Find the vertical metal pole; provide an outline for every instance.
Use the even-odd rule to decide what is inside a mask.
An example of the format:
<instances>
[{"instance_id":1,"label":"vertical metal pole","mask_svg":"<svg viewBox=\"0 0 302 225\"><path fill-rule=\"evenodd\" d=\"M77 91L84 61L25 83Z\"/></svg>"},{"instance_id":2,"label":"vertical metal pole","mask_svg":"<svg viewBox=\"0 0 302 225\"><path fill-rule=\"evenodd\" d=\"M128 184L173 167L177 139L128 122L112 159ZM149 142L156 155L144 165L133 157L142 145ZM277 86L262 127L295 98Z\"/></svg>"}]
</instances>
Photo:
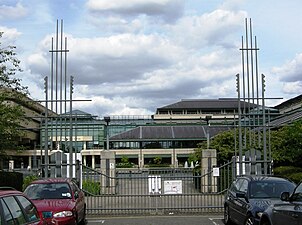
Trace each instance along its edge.
<instances>
[{"instance_id":1,"label":"vertical metal pole","mask_svg":"<svg viewBox=\"0 0 302 225\"><path fill-rule=\"evenodd\" d=\"M61 31L60 48L60 138L59 142L60 150L62 150L62 139L63 135L62 130L62 113L63 95L62 91L63 93L63 20L61 20Z\"/></svg>"},{"instance_id":2,"label":"vertical metal pole","mask_svg":"<svg viewBox=\"0 0 302 225\"><path fill-rule=\"evenodd\" d=\"M45 82L45 150L44 156L45 158L44 175L47 179L48 175L48 168L49 164L48 155L48 78L47 76L44 78Z\"/></svg>"},{"instance_id":3,"label":"vertical metal pole","mask_svg":"<svg viewBox=\"0 0 302 225\"><path fill-rule=\"evenodd\" d=\"M260 116L259 99L259 81L258 64L258 56L257 51L258 51L257 49L255 53L256 63L256 77L257 83L256 81L257 86L256 91L257 95L256 99L257 97L257 126L260 127ZM260 148L261 144L261 134L260 136L261 132L259 128L258 130L258 148ZM255 35L255 48L258 49L257 46L257 39Z\"/></svg>"},{"instance_id":4,"label":"vertical metal pole","mask_svg":"<svg viewBox=\"0 0 302 225\"><path fill-rule=\"evenodd\" d=\"M242 75L242 87L243 103L243 114L245 118L246 106L246 101L245 84L245 65L244 61L245 63L244 52L244 37L242 36L242 65L243 74ZM244 139L245 140L244 145L245 148L246 146L246 135ZM244 127L244 131L246 128L247 127ZM242 152L242 149L239 149L239 151L241 150ZM246 134L246 132L243 133ZM245 124L245 121L244 122Z\"/></svg>"},{"instance_id":5,"label":"vertical metal pole","mask_svg":"<svg viewBox=\"0 0 302 225\"><path fill-rule=\"evenodd\" d=\"M266 137L266 123L265 100L265 95L264 97L265 91L265 76L266 75L262 74L262 100L263 120L263 146L264 162L264 173L266 176L267 172L267 154Z\"/></svg>"},{"instance_id":6,"label":"vertical metal pole","mask_svg":"<svg viewBox=\"0 0 302 225\"><path fill-rule=\"evenodd\" d=\"M239 74L236 75L237 79L237 85L238 101L238 126L239 146L239 175L242 175L242 170L243 172L242 165L242 137L241 120L241 109L240 92L240 78ZM237 161L235 158L235 162Z\"/></svg>"},{"instance_id":7,"label":"vertical metal pole","mask_svg":"<svg viewBox=\"0 0 302 225\"><path fill-rule=\"evenodd\" d=\"M51 88L50 93L51 91L51 103L50 101L51 106L51 110L53 113L54 109L53 101L54 99L54 41L52 36L51 53ZM52 151L53 132L53 120L52 116L50 120L51 126L51 136L50 134L51 140L51 145L50 147Z\"/></svg>"},{"instance_id":8,"label":"vertical metal pole","mask_svg":"<svg viewBox=\"0 0 302 225\"><path fill-rule=\"evenodd\" d=\"M109 122L107 122L106 129L106 150L109 150Z\"/></svg>"},{"instance_id":9,"label":"vertical metal pole","mask_svg":"<svg viewBox=\"0 0 302 225\"><path fill-rule=\"evenodd\" d=\"M271 134L270 123L271 117L270 119L270 114L268 114L268 124L269 134L268 132L269 138L268 136L269 140L268 138L269 144L268 142L269 150L268 156L269 166L269 174L272 174L272 164L271 149Z\"/></svg>"},{"instance_id":10,"label":"vertical metal pole","mask_svg":"<svg viewBox=\"0 0 302 225\"><path fill-rule=\"evenodd\" d=\"M57 106L58 100L58 21L57 19L56 35L56 47L55 47L56 49L55 54L56 52L55 57L56 57L55 66L55 101L56 99L55 104L55 111L57 114L58 110L58 104Z\"/></svg>"},{"instance_id":11,"label":"vertical metal pole","mask_svg":"<svg viewBox=\"0 0 302 225\"><path fill-rule=\"evenodd\" d=\"M65 114L64 121L64 126L65 130L64 128L65 140L65 150L67 146L67 120L66 116L67 110L67 39L65 36L65 60L64 77L64 95L65 93L64 100L64 116Z\"/></svg>"},{"instance_id":12,"label":"vertical metal pole","mask_svg":"<svg viewBox=\"0 0 302 225\"><path fill-rule=\"evenodd\" d=\"M253 45L252 30L252 22L250 18L250 42L251 64L251 70L252 88L252 92L251 90L252 96L252 98L253 108L255 103L254 92L255 91L254 84L254 62L253 51L256 49L253 49ZM253 143L252 145L254 148L256 140L255 139L255 130L254 132L255 126L255 108L253 111L252 117L253 123L252 129Z\"/></svg>"},{"instance_id":13,"label":"vertical metal pole","mask_svg":"<svg viewBox=\"0 0 302 225\"><path fill-rule=\"evenodd\" d=\"M69 177L72 178L73 174L73 135L72 118L72 102L73 84L73 76L70 76L70 110L69 114L70 124L70 132L69 149Z\"/></svg>"},{"instance_id":14,"label":"vertical metal pole","mask_svg":"<svg viewBox=\"0 0 302 225\"><path fill-rule=\"evenodd\" d=\"M248 31L247 18L245 19L246 35L246 63L247 61L246 65L247 85L247 89L248 103L248 107L247 111L248 115L248 126L249 127L245 128L245 140L247 143L247 138L246 140L247 134L247 130L249 135L249 141L248 145L249 149L251 145L250 124L251 119L250 116L250 82L250 76L249 59L248 42L249 38L248 37Z\"/></svg>"}]
</instances>

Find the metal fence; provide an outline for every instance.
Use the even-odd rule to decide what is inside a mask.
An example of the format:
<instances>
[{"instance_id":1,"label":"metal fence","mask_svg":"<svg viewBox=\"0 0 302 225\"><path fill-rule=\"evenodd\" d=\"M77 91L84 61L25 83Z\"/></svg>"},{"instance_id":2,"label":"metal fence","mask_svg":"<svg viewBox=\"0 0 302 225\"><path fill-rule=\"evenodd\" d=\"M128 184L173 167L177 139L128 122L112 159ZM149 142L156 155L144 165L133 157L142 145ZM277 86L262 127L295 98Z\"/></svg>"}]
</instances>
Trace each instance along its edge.
<instances>
[{"instance_id":1,"label":"metal fence","mask_svg":"<svg viewBox=\"0 0 302 225\"><path fill-rule=\"evenodd\" d=\"M86 193L87 215L140 215L198 213L217 213L222 212L225 192L233 178L233 164L229 163L219 168L218 167L219 174L214 174L212 170L206 173L191 168L141 169L116 169L116 177L109 177L96 170L83 166L82 177L83 189ZM109 184L114 184L112 187L102 183L102 180L108 180L109 178L110 182L103 182Z\"/></svg>"}]
</instances>

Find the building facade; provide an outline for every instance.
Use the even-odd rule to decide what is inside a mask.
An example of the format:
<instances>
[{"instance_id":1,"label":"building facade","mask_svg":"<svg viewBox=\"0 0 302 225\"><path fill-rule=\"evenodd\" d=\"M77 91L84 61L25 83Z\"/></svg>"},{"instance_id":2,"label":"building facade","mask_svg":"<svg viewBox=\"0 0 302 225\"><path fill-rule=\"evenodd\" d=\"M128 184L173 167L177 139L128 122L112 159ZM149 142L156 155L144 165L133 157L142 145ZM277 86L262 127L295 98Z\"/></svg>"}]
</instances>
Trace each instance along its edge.
<instances>
[{"instance_id":1,"label":"building facade","mask_svg":"<svg viewBox=\"0 0 302 225\"><path fill-rule=\"evenodd\" d=\"M101 152L107 149L115 152L116 161L119 162L125 156L138 167L145 167L152 162L153 158L160 157L163 163L167 164L173 167L183 166L188 157L201 142L209 142L211 138L220 132L232 129L238 125L238 113L248 110L251 115L262 114L261 107L243 102L236 99L222 99L202 100L183 100L163 107L157 108L155 115L145 116L110 116L110 121L107 122L103 119L85 112L77 110L60 115L58 115L52 112L48 112L49 117L45 120L45 109L42 105L38 104L34 107L26 109L28 117L31 117L33 122L27 128L32 139L31 143L35 143L26 151L11 153L11 160L15 161L15 168L20 167L39 167L43 162L46 144L49 156L54 152L58 150L65 152L81 153L83 164L95 168L100 168L100 158ZM268 114L273 115L270 119L271 124L276 121L286 117L292 112L301 112L301 96L273 108L266 108ZM295 102L294 110L286 113L286 108L293 108L293 102ZM284 113L280 115L279 110ZM246 120L241 122L246 124ZM31 133L34 129L34 135Z\"/></svg>"}]
</instances>

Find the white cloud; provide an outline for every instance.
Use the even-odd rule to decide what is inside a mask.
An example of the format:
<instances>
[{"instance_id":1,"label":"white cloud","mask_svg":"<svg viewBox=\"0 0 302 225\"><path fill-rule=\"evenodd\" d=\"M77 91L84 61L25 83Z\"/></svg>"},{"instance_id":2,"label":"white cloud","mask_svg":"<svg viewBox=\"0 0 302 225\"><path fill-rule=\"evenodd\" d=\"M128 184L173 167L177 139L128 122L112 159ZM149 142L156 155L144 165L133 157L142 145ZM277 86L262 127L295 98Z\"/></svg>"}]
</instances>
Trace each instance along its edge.
<instances>
[{"instance_id":1,"label":"white cloud","mask_svg":"<svg viewBox=\"0 0 302 225\"><path fill-rule=\"evenodd\" d=\"M24 17L27 15L27 10L21 3L17 3L17 4L12 6L10 5L3 5L5 4L0 5L0 19L6 20L17 19Z\"/></svg>"},{"instance_id":2,"label":"white cloud","mask_svg":"<svg viewBox=\"0 0 302 225\"><path fill-rule=\"evenodd\" d=\"M16 41L22 45L16 49L25 48L21 60L25 68L24 80L34 95L43 99L43 77L50 74L51 49L51 32L55 32L55 20L64 18L64 30L68 32L64 34L68 39L67 74L75 77L74 97L78 99L93 99L89 102L76 101L74 107L96 115L117 114L128 114L137 115L154 113L156 108L182 99L201 98L236 97L235 88L235 74L241 73L241 37L244 33L244 17L256 15L255 31L259 30L259 24L262 19L261 28L265 26L258 38L261 49L259 53L259 72L267 74L267 95L280 97L281 90L288 95L301 94L301 73L302 57L299 53L295 59L281 66L279 59L287 57L288 51L299 52L298 44L292 45L291 32L283 32L289 29L295 30L295 40L299 39L299 30L293 21L300 21L295 17L283 16L291 10L285 10L277 3L278 9L270 8L266 6L272 4L272 0L264 6L259 1L233 0L215 1L211 2L190 0L186 1L176 0L134 0L130 1L112 0L103 0L73 1L71 8L68 3L57 0L36 1L32 0L24 1L18 5L15 0L12 7L27 10L27 16L21 20L4 20L6 37L1 38L1 43L6 39L10 44ZM277 12L284 23L292 26L285 27L273 26L276 20L272 12ZM276 34L271 30L278 31L278 39L264 40L267 33ZM282 33L286 33L287 46L280 43ZM283 0L281 6L291 5ZM255 9L247 8L251 5L257 5ZM296 3L292 8L296 8L301 3ZM268 11L267 16L259 13ZM273 71L270 65L276 65ZM269 28L266 23L269 18ZM278 55L277 50L283 53ZM283 88L280 80L284 82Z\"/></svg>"},{"instance_id":3,"label":"white cloud","mask_svg":"<svg viewBox=\"0 0 302 225\"><path fill-rule=\"evenodd\" d=\"M295 82L289 82L284 84L282 91L286 94L291 94L300 95L302 92L302 81L297 81Z\"/></svg>"},{"instance_id":4,"label":"white cloud","mask_svg":"<svg viewBox=\"0 0 302 225\"><path fill-rule=\"evenodd\" d=\"M204 98L212 93L207 90L217 93L229 94L229 89L220 87L219 92L215 91L217 85L230 80L240 69L240 53L238 49L228 50L221 47L216 47L215 51L202 53L199 48L188 48L186 43L175 42L174 36L179 35L174 31L170 35L148 34L132 34L128 33L116 35L109 35L104 37L84 38L78 38L65 34L68 38L68 74L75 76L75 88L78 98L92 98L94 102L91 110L96 107L102 114L112 112L138 114L139 109L143 112L154 112L161 102L165 105L171 101L194 96ZM43 75L49 73L50 54L49 53L51 36L46 36L38 45L37 52L30 56L28 62L32 73ZM90 103L76 103L76 106L87 108ZM174 27L184 28L181 22ZM208 89L210 85L215 85L215 89ZM213 18L212 16L201 19L206 24L205 18ZM216 32L210 29L204 32ZM232 24L235 20L227 20ZM209 37L204 33L205 40Z\"/></svg>"},{"instance_id":5,"label":"white cloud","mask_svg":"<svg viewBox=\"0 0 302 225\"><path fill-rule=\"evenodd\" d=\"M121 16L126 17L135 17L143 14L144 15L161 18L167 22L173 22L177 20L182 14L184 5L183 1L179 0L134 0L130 1L108 0L104 0L100 1L96 0L89 0L87 3L87 8L92 12L98 14L104 15L104 14L108 15L112 14Z\"/></svg>"},{"instance_id":6,"label":"white cloud","mask_svg":"<svg viewBox=\"0 0 302 225\"><path fill-rule=\"evenodd\" d=\"M240 10L240 9L242 6L246 1L247 0L225 0L220 7L222 9L234 11Z\"/></svg>"},{"instance_id":7,"label":"white cloud","mask_svg":"<svg viewBox=\"0 0 302 225\"><path fill-rule=\"evenodd\" d=\"M171 35L173 39L177 40L177 42L188 47L199 48L206 48L210 46L218 45L230 48L234 48L236 42L239 38L234 38L234 34L242 27L242 23L243 19L246 15L246 13L241 11L235 12L224 10L219 9L210 13L206 13L202 15L194 16L187 16L183 18L176 24L170 26Z\"/></svg>"},{"instance_id":8,"label":"white cloud","mask_svg":"<svg viewBox=\"0 0 302 225\"><path fill-rule=\"evenodd\" d=\"M20 32L15 28L9 28L2 26L0 26L0 32L4 32L3 33L1 40L2 45L6 46L9 45L14 44L18 38L21 34L21 32Z\"/></svg>"},{"instance_id":9,"label":"white cloud","mask_svg":"<svg viewBox=\"0 0 302 225\"><path fill-rule=\"evenodd\" d=\"M301 54L297 54L294 59L286 63L280 67L276 67L272 69L272 73L275 74L280 77L280 80L286 82L291 82L302 81L302 52Z\"/></svg>"}]
</instances>

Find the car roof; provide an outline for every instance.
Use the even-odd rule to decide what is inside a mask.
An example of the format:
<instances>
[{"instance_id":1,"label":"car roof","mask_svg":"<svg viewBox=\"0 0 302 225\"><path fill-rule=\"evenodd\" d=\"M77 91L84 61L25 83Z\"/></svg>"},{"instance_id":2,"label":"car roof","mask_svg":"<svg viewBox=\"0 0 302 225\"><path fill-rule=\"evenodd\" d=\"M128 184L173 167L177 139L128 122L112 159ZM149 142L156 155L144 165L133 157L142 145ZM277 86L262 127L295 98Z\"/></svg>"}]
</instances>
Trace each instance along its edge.
<instances>
[{"instance_id":1,"label":"car roof","mask_svg":"<svg viewBox=\"0 0 302 225\"><path fill-rule=\"evenodd\" d=\"M14 189L7 189L1 190L0 188L0 197L11 195L23 195L23 193Z\"/></svg>"},{"instance_id":2,"label":"car roof","mask_svg":"<svg viewBox=\"0 0 302 225\"><path fill-rule=\"evenodd\" d=\"M287 181L293 183L293 182L285 178L269 175L245 175L237 177L240 178L246 178L250 180L251 181L270 181L274 182L279 181Z\"/></svg>"},{"instance_id":3,"label":"car roof","mask_svg":"<svg viewBox=\"0 0 302 225\"><path fill-rule=\"evenodd\" d=\"M44 178L46 179L42 179L36 180L30 183L35 184L41 184L56 183L70 183L72 179L68 178Z\"/></svg>"}]
</instances>

